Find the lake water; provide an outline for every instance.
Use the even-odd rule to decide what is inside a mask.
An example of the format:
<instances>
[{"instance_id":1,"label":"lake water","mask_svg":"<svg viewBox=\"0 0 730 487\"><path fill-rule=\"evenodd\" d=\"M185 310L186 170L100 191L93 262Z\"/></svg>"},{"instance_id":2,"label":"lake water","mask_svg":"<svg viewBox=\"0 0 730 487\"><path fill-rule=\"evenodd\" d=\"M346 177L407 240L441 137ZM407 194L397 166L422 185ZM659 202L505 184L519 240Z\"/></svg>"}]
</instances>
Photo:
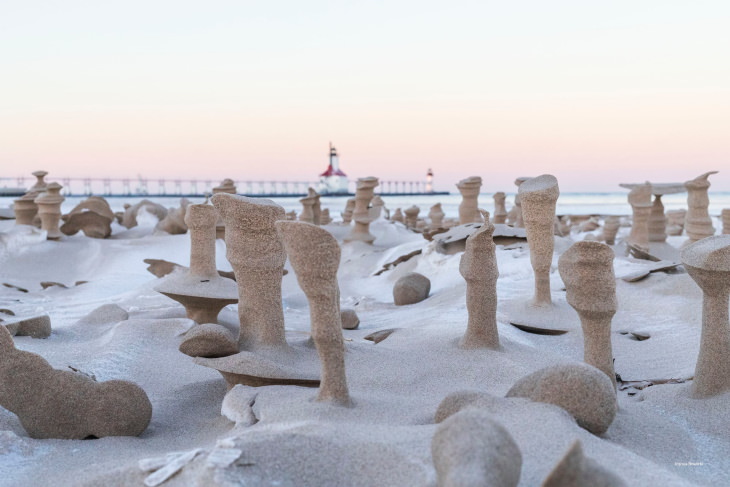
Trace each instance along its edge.
<instances>
[{"instance_id":1,"label":"lake water","mask_svg":"<svg viewBox=\"0 0 730 487\"><path fill-rule=\"evenodd\" d=\"M627 200L627 191L606 193L562 193L558 200L556 214L571 214L630 215L631 210ZM399 207L403 209L415 204L421 208L421 216L426 216L430 207L440 202L447 217L457 217L461 197L459 193L447 195L394 196L383 197L387 208L393 210ZM718 216L723 208L730 208L730 192L710 192L710 215ZM330 197L322 196L321 201L323 208L329 208L333 218L338 219L346 204L347 197ZM687 194L666 195L662 199L666 210L687 208ZM138 197L114 197L108 199L113 211L121 211L125 203L133 204L144 198ZM301 211L301 205L297 198L270 198L287 210ZM179 197L169 196L165 197L153 197L147 198L166 207L179 207ZM479 198L479 206L492 213L494 209L492 194L482 194ZM65 214L86 197L68 197L61 207ZM12 204L14 197L0 197L0 208L7 208ZM514 204L514 193L507 193L507 210ZM192 203L202 203L204 198L189 198Z\"/></svg>"}]
</instances>

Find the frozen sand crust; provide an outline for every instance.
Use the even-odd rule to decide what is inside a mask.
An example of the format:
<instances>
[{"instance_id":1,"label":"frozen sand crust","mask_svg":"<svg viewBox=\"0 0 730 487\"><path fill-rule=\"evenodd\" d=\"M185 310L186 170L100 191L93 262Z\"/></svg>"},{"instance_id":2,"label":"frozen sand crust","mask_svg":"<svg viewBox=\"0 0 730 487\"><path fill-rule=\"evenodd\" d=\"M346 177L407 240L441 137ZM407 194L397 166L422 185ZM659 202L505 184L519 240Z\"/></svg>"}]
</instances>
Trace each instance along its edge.
<instances>
[{"instance_id":1,"label":"frozen sand crust","mask_svg":"<svg viewBox=\"0 0 730 487\"><path fill-rule=\"evenodd\" d=\"M468 354L454 356L458 340L466 328L465 283L458 273L458 257L432 253L419 236L389 223L370 225L377 239L368 252L354 245L348 256L344 245L340 280L343 302L360 302L355 307L362 321L359 330L345 330L348 348L345 361L357 362L361 355L374 353L375 368L367 361L356 377L348 376L355 405L352 416L335 421L329 409L316 409L309 401L315 390L286 387L261 387L255 408L261 419L249 432L298 428L296 421L307 421L316 430L336 423L336 432L349 431L353 442L386 442L436 480L430 462L429 444L435 428L432 418L440 401L454 390L471 389L502 396L518 378L555 361L582 361L582 335L572 332L557 338L529 335L506 324L503 308L504 300L532 293L531 270L528 252L496 249L500 269L498 325L504 348L498 358L478 359ZM85 477L92 486L107 478L109 485L139 485L144 477L135 466L139 459L197 447L212 449L217 439L237 434L230 421L219 415L225 386L216 372L195 365L176 350L179 333L192 323L183 319L184 310L150 290L156 280L144 270L143 258L162 257L184 263L189 252L184 236L156 237L148 236L132 240L121 239L102 242L124 252L105 252L93 287L30 293L28 305L53 307L54 335L42 345L23 338L17 346L51 353L54 367L94 363L93 371L115 370L102 364L115 360L131 375L125 378L145 385L155 410L150 428L140 438L73 443L74 454L68 442L24 440L32 446L31 462L14 464L8 480L27 483L52 478L60 485L76 485ZM500 411L500 421L508 428L520 447L524 460L521 485L539 485L567 450L576 435L582 439L587 456L601 460L610 469L620 464L622 477L631 485L691 485L693 481L715 485L730 475L723 449L728 440L690 425L704 423L704 414L694 414L695 400L675 401L676 392L687 385L665 385L643 389L641 402L620 395L622 409L605 436L611 443L582 431L559 409L555 421L542 412L537 427L525 427L535 413ZM617 280L619 307L612 329L633 328L638 323L655 328L651 339L640 343L622 336L614 344L618 372L635 371L634 379L671 376L676 362L688 362L691 376L699 341L688 334L700 323L682 321L694 314L684 306L700 306L691 293L693 284L686 274L670 275L658 273L635 285ZM133 319L130 327L122 324L116 329L133 343L152 334L151 342L130 356L123 355L124 346L107 350L104 341L75 346L80 337L96 334L75 324L83 315L108 302L117 302ZM433 279L432 297L402 313L389 303L391 284L401 272L418 271ZM287 329L308 331L310 315L292 272L282 282ZM385 238L410 250L423 247L425 253L375 278L369 277L391 259L384 256L394 249L377 245ZM703 469L675 468L679 447L672 444L675 440L688 446L689 460L705 461ZM359 338L377 329L394 327L404 328L376 346ZM202 455L168 485L188 485L192 475L206 467ZM442 355L451 358L440 379L431 380L434 371L419 367ZM723 427L723 403L712 400L715 414L712 427ZM26 279L34 284L46 279L44 270L30 268ZM0 416L4 429L20 428L7 413ZM553 270L553 293L559 297L562 282ZM655 339L675 348L671 354L653 346ZM222 320L235 319L235 313L224 308ZM633 441L618 442L627 431L636 436ZM13 291L0 288L0 298L17 295ZM383 389L383 400L372 398L371 391ZM359 464L378 469L363 456ZM646 313L647 297L657 304ZM630 306L630 313L620 317L623 306ZM390 425L373 426L387 417ZM685 434L667 436L667 429ZM229 268L224 258L217 268ZM419 364L417 371L402 364ZM59 282L73 282L61 274ZM681 297L685 285L690 295Z\"/></svg>"}]
</instances>

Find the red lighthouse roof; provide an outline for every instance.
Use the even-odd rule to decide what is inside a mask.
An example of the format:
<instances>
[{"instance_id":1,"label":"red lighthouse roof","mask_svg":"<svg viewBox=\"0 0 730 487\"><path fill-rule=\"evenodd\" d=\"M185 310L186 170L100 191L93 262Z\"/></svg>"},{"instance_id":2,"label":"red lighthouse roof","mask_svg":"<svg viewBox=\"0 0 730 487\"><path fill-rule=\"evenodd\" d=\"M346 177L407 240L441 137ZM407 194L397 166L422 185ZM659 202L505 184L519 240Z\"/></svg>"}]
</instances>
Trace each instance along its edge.
<instances>
[{"instance_id":1,"label":"red lighthouse roof","mask_svg":"<svg viewBox=\"0 0 730 487\"><path fill-rule=\"evenodd\" d=\"M347 175L339 169L339 165L338 156L336 149L330 141L329 165L326 171L320 174L320 177L326 177L337 176L346 177Z\"/></svg>"},{"instance_id":2,"label":"red lighthouse roof","mask_svg":"<svg viewBox=\"0 0 730 487\"><path fill-rule=\"evenodd\" d=\"M325 172L321 173L319 177L340 176L346 176L346 174L340 170L338 169L334 169L332 165L333 164L330 164Z\"/></svg>"}]
</instances>

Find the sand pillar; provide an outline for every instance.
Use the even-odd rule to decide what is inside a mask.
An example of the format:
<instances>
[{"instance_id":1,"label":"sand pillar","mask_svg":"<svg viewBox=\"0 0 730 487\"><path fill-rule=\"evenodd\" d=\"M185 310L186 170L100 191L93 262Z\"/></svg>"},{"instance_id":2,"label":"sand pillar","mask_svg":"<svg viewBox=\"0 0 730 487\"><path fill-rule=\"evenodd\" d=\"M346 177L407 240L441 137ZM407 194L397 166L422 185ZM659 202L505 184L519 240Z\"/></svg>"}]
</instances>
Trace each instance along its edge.
<instances>
[{"instance_id":1,"label":"sand pillar","mask_svg":"<svg viewBox=\"0 0 730 487\"><path fill-rule=\"evenodd\" d=\"M664 206L661 200L662 195L654 195L654 199L648 223L648 238L649 242L665 242L667 238L666 227L667 219L664 213Z\"/></svg>"},{"instance_id":2,"label":"sand pillar","mask_svg":"<svg viewBox=\"0 0 730 487\"><path fill-rule=\"evenodd\" d=\"M611 321L617 309L617 302L615 288L615 277L613 269L614 251L603 243L583 240L574 244L559 258L559 271L566 287L568 303L576 310L580 318L584 336L584 361L604 372L615 386L615 376L611 340Z\"/></svg>"},{"instance_id":3,"label":"sand pillar","mask_svg":"<svg viewBox=\"0 0 730 487\"><path fill-rule=\"evenodd\" d=\"M481 221L478 209L478 198L482 182L482 178L477 176L473 176L462 180L456 185L462 196L462 200L459 207L459 224L465 224Z\"/></svg>"},{"instance_id":4,"label":"sand pillar","mask_svg":"<svg viewBox=\"0 0 730 487\"><path fill-rule=\"evenodd\" d=\"M722 229L722 233L725 234L730 234L730 209L724 209L721 211Z\"/></svg>"},{"instance_id":5,"label":"sand pillar","mask_svg":"<svg viewBox=\"0 0 730 487\"><path fill-rule=\"evenodd\" d=\"M190 275L204 279L218 277L217 267L215 259L216 253L215 243L216 239L216 222L218 215L217 211L213 206L206 204L194 204L188 206L185 217L185 223L188 227L190 235Z\"/></svg>"},{"instance_id":6,"label":"sand pillar","mask_svg":"<svg viewBox=\"0 0 730 487\"><path fill-rule=\"evenodd\" d=\"M358 178L356 189L355 202L355 208L352 217L355 223L349 235L345 237L344 242L359 241L372 244L375 238L369 231L369 226L371 221L368 208L374 193L374 188L378 186L378 178L374 177Z\"/></svg>"},{"instance_id":7,"label":"sand pillar","mask_svg":"<svg viewBox=\"0 0 730 487\"><path fill-rule=\"evenodd\" d=\"M341 215L343 219L343 223L347 225L351 223L352 218L356 203L356 201L353 197L347 200L345 210Z\"/></svg>"},{"instance_id":8,"label":"sand pillar","mask_svg":"<svg viewBox=\"0 0 730 487\"><path fill-rule=\"evenodd\" d=\"M515 197L514 217L514 221L513 226L516 228L523 228L525 227L522 209L521 199L519 191L520 186L527 180L531 178L525 177L520 177L515 180L514 184L518 187L518 191Z\"/></svg>"},{"instance_id":9,"label":"sand pillar","mask_svg":"<svg viewBox=\"0 0 730 487\"><path fill-rule=\"evenodd\" d=\"M609 245L614 245L616 236L620 227L620 217L616 216L607 216L604 222L602 238Z\"/></svg>"},{"instance_id":10,"label":"sand pillar","mask_svg":"<svg viewBox=\"0 0 730 487\"><path fill-rule=\"evenodd\" d=\"M339 303L340 295L337 276L341 252L336 240L329 232L316 226L300 222L281 221L275 224L280 235L299 284L309 300L312 336L320 358L321 366L321 380L317 401L329 401L343 405L350 405L350 399L346 379L344 357L345 352Z\"/></svg>"},{"instance_id":11,"label":"sand pillar","mask_svg":"<svg viewBox=\"0 0 730 487\"><path fill-rule=\"evenodd\" d=\"M685 230L689 238L687 243L691 243L713 235L715 230L708 212L709 203L708 190L710 186L709 176L718 172L712 171L703 174L692 180L685 182L685 186L688 192L688 210L686 216Z\"/></svg>"},{"instance_id":12,"label":"sand pillar","mask_svg":"<svg viewBox=\"0 0 730 487\"><path fill-rule=\"evenodd\" d=\"M239 316L240 326L239 345L240 349L251 349L268 346L287 346L284 331L284 320L281 293L281 285L286 255L273 223L286 217L282 207L268 199L247 197L221 193L212 196L212 202L226 224L225 240L227 249L227 257L233 268L238 285L239 297Z\"/></svg>"},{"instance_id":13,"label":"sand pillar","mask_svg":"<svg viewBox=\"0 0 730 487\"><path fill-rule=\"evenodd\" d=\"M495 209L493 217L493 224L502 224L506 223L507 213L505 204L506 196L504 192L498 192L493 195Z\"/></svg>"},{"instance_id":14,"label":"sand pillar","mask_svg":"<svg viewBox=\"0 0 730 487\"><path fill-rule=\"evenodd\" d=\"M445 215L442 209L441 203L437 203L431 207L428 215L431 222L430 229L442 228L443 224L443 219Z\"/></svg>"},{"instance_id":15,"label":"sand pillar","mask_svg":"<svg viewBox=\"0 0 730 487\"><path fill-rule=\"evenodd\" d=\"M315 198L308 196L299 200L302 205L302 211L299 216L299 221L314 224L314 213L313 209L315 202Z\"/></svg>"},{"instance_id":16,"label":"sand pillar","mask_svg":"<svg viewBox=\"0 0 730 487\"><path fill-rule=\"evenodd\" d=\"M221 182L219 186L212 188L212 193L215 194L223 193L230 194L236 194L237 189L233 180L228 178L226 178ZM216 225L216 239L225 239L225 225L222 219L218 215Z\"/></svg>"},{"instance_id":17,"label":"sand pillar","mask_svg":"<svg viewBox=\"0 0 730 487\"><path fill-rule=\"evenodd\" d=\"M412 230L416 229L418 219L418 215L420 212L420 208L414 205L404 210L405 216L405 223L406 227Z\"/></svg>"},{"instance_id":18,"label":"sand pillar","mask_svg":"<svg viewBox=\"0 0 730 487\"><path fill-rule=\"evenodd\" d=\"M399 222L405 224L405 219L403 214L401 210L401 208L396 208L391 219L391 221L395 222Z\"/></svg>"},{"instance_id":19,"label":"sand pillar","mask_svg":"<svg viewBox=\"0 0 730 487\"><path fill-rule=\"evenodd\" d=\"M467 238L465 251L461 258L459 269L467 284L466 299L468 314L468 323L466 332L460 343L461 347L466 349L481 348L488 348L495 349L499 348L499 339L496 316L497 306L497 294L496 285L499 274L495 252L496 247L492 238L494 227L489 221L488 215L484 211L483 216L485 221L481 228Z\"/></svg>"},{"instance_id":20,"label":"sand pillar","mask_svg":"<svg viewBox=\"0 0 730 487\"><path fill-rule=\"evenodd\" d=\"M15 222L16 225L33 225L33 222L38 212L38 207L34 200L38 197L39 193L32 191L33 192L28 192L21 197L14 200L13 207L16 221Z\"/></svg>"},{"instance_id":21,"label":"sand pillar","mask_svg":"<svg viewBox=\"0 0 730 487\"><path fill-rule=\"evenodd\" d=\"M649 218L652 211L651 195L652 195L651 183L647 182L643 185L637 186L628 193L628 200L632 208L633 215L631 231L628 237L628 243L647 252L649 248Z\"/></svg>"},{"instance_id":22,"label":"sand pillar","mask_svg":"<svg viewBox=\"0 0 730 487\"><path fill-rule=\"evenodd\" d=\"M703 239L685 247L681 254L682 261L688 273L703 291L702 331L700 347L692 389L694 397L706 397L720 394L730 389L730 324L728 314L730 303L730 235L719 235Z\"/></svg>"},{"instance_id":23,"label":"sand pillar","mask_svg":"<svg viewBox=\"0 0 730 487\"><path fill-rule=\"evenodd\" d=\"M60 195L61 185L55 182L46 185L46 191L38 196L34 201L38 208L38 214L41 220L41 229L47 231L47 239L52 240L59 240L63 235L59 228L61 213L61 205L65 198Z\"/></svg>"},{"instance_id":24,"label":"sand pillar","mask_svg":"<svg viewBox=\"0 0 730 487\"><path fill-rule=\"evenodd\" d=\"M48 183L44 180L45 176L49 173L46 171L40 170L32 173L32 175L36 177L36 181L34 185L30 188L29 188L28 192L41 192L46 190Z\"/></svg>"},{"instance_id":25,"label":"sand pillar","mask_svg":"<svg viewBox=\"0 0 730 487\"><path fill-rule=\"evenodd\" d=\"M559 195L558 181L553 175L542 175L537 177L528 179L520 185L518 192L521 202L524 221L530 252L530 257L535 276L535 294L531 304L537 306L548 306L552 305L550 290L550 270L554 246L554 223L556 203Z\"/></svg>"}]
</instances>

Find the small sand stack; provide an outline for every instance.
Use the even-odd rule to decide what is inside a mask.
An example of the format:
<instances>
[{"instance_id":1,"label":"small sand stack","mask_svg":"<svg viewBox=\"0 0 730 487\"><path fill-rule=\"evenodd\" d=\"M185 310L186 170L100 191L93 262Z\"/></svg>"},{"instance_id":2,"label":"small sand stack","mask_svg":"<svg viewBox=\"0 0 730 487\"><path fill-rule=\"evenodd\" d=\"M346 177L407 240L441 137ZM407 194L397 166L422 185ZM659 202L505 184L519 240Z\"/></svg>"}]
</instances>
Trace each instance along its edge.
<instances>
[{"instance_id":1,"label":"small sand stack","mask_svg":"<svg viewBox=\"0 0 730 487\"><path fill-rule=\"evenodd\" d=\"M492 238L494 227L489 221L489 216L487 212L482 212L484 223L481 228L467 238L465 251L461 258L459 270L467 283L466 298L468 313L468 323L467 330L460 343L461 347L466 349L481 348L499 349L499 337L496 318L497 304L497 292L496 285L499 274L495 252L496 246Z\"/></svg>"},{"instance_id":2,"label":"small sand stack","mask_svg":"<svg viewBox=\"0 0 730 487\"><path fill-rule=\"evenodd\" d=\"M341 214L343 220L343 224L350 225L355 207L357 201L353 198L347 199L346 205L344 210Z\"/></svg>"},{"instance_id":3,"label":"small sand stack","mask_svg":"<svg viewBox=\"0 0 730 487\"><path fill-rule=\"evenodd\" d=\"M405 215L405 224L408 229L412 230L416 230L418 221L418 214L420 213L420 209L417 205L413 205L404 211Z\"/></svg>"},{"instance_id":4,"label":"small sand stack","mask_svg":"<svg viewBox=\"0 0 730 487\"><path fill-rule=\"evenodd\" d=\"M329 224L332 223L332 219L330 215L330 212L328 208L326 208L321 210L320 219L320 225L324 226Z\"/></svg>"},{"instance_id":5,"label":"small sand stack","mask_svg":"<svg viewBox=\"0 0 730 487\"><path fill-rule=\"evenodd\" d=\"M530 258L535 276L535 295L531 303L535 306L550 306L552 303L550 287L550 270L554 248L554 223L556 203L559 196L558 180L552 175L542 175L537 177L528 179L520 184L518 195L521 202L521 212L523 216L530 252Z\"/></svg>"},{"instance_id":6,"label":"small sand stack","mask_svg":"<svg viewBox=\"0 0 730 487\"><path fill-rule=\"evenodd\" d=\"M664 206L661 200L662 194L655 194L651 212L648 221L648 238L649 242L665 242L667 237L666 229L667 223L667 219L664 212Z\"/></svg>"},{"instance_id":7,"label":"small sand stack","mask_svg":"<svg viewBox=\"0 0 730 487\"><path fill-rule=\"evenodd\" d=\"M632 208L633 214L631 231L628 237L628 243L633 246L647 252L649 248L649 234L648 223L652 208L651 198L652 194L652 188L650 183L646 182L645 184L634 187L628 194L628 201Z\"/></svg>"},{"instance_id":8,"label":"small sand stack","mask_svg":"<svg viewBox=\"0 0 730 487\"><path fill-rule=\"evenodd\" d=\"M401 210L401 208L396 208L391 219L391 221L400 223L405 224L405 219L403 214Z\"/></svg>"},{"instance_id":9,"label":"small sand stack","mask_svg":"<svg viewBox=\"0 0 730 487\"><path fill-rule=\"evenodd\" d=\"M29 191L19 198L15 199L13 207L15 216L15 225L33 225L38 212L38 206L35 202L35 199L39 196L39 192L35 191Z\"/></svg>"},{"instance_id":10,"label":"small sand stack","mask_svg":"<svg viewBox=\"0 0 730 487\"><path fill-rule=\"evenodd\" d=\"M356 188L355 207L352 217L355 223L349 235L344 238L344 242L359 241L372 244L376 237L369 232L369 226L371 222L369 210L369 205L374 195L374 189L379 185L378 178L374 177L367 177L358 179Z\"/></svg>"},{"instance_id":11,"label":"small sand stack","mask_svg":"<svg viewBox=\"0 0 730 487\"><path fill-rule=\"evenodd\" d=\"M518 177L514 182L518 189L518 191L515 197L515 205L513 208L514 212L513 219L513 226L517 228L525 228L523 216L521 197L519 191L520 186L527 180L531 178L527 177Z\"/></svg>"},{"instance_id":12,"label":"small sand stack","mask_svg":"<svg viewBox=\"0 0 730 487\"><path fill-rule=\"evenodd\" d=\"M505 204L506 196L505 192L496 192L493 196L495 208L493 216L493 224L502 224L506 223L508 213L507 213Z\"/></svg>"},{"instance_id":13,"label":"small sand stack","mask_svg":"<svg viewBox=\"0 0 730 487\"><path fill-rule=\"evenodd\" d=\"M614 245L616 236L620 227L620 216L608 216L605 220L603 226L601 238L604 241L609 245Z\"/></svg>"},{"instance_id":14,"label":"small sand stack","mask_svg":"<svg viewBox=\"0 0 730 487\"><path fill-rule=\"evenodd\" d=\"M212 188L213 195L222 193L231 194L237 194L237 189L235 184L232 179L226 178L221 182L219 186ZM225 225L223 221L219 216L217 220L216 227L216 239L225 239Z\"/></svg>"},{"instance_id":15,"label":"small sand stack","mask_svg":"<svg viewBox=\"0 0 730 487\"><path fill-rule=\"evenodd\" d=\"M443 211L441 203L437 203L430 208L428 216L430 220L430 230L438 229L443 227L443 219L445 215Z\"/></svg>"},{"instance_id":16,"label":"small sand stack","mask_svg":"<svg viewBox=\"0 0 730 487\"><path fill-rule=\"evenodd\" d=\"M721 211L722 231L723 234L730 234L730 208L726 208Z\"/></svg>"},{"instance_id":17,"label":"small sand stack","mask_svg":"<svg viewBox=\"0 0 730 487\"><path fill-rule=\"evenodd\" d=\"M47 239L52 240L59 240L63 235L59 228L61 213L61 205L65 198L60 195L61 185L55 182L53 182L47 185L45 192L40 194L34 201L38 208L38 214L41 220L41 229L47 231Z\"/></svg>"},{"instance_id":18,"label":"small sand stack","mask_svg":"<svg viewBox=\"0 0 730 487\"><path fill-rule=\"evenodd\" d=\"M309 188L310 192L307 196L299 200L302 205L302 211L299 216L299 221L314 224L315 217L314 212L314 207L316 200L315 196L311 194L312 188Z\"/></svg>"},{"instance_id":19,"label":"small sand stack","mask_svg":"<svg viewBox=\"0 0 730 487\"><path fill-rule=\"evenodd\" d=\"M715 234L715 230L708 212L709 204L708 188L710 187L709 176L719 171L710 171L699 176L692 180L685 182L685 186L688 192L688 210L686 216L685 230L689 238L686 244L692 243Z\"/></svg>"},{"instance_id":20,"label":"small sand stack","mask_svg":"<svg viewBox=\"0 0 730 487\"><path fill-rule=\"evenodd\" d=\"M560 256L558 268L567 290L566 300L577 312L580 318L584 337L584 361L604 372L615 386L615 376L611 340L611 322L617 308L615 276L613 269L614 251L602 242L582 241L574 244Z\"/></svg>"},{"instance_id":21,"label":"small sand stack","mask_svg":"<svg viewBox=\"0 0 730 487\"><path fill-rule=\"evenodd\" d=\"M482 178L478 176L473 176L462 180L456 185L462 196L462 200L459 207L459 224L464 224L477 222L481 222L478 206L478 198L482 184Z\"/></svg>"},{"instance_id":22,"label":"small sand stack","mask_svg":"<svg viewBox=\"0 0 730 487\"><path fill-rule=\"evenodd\" d=\"M684 209L679 209L677 210L670 210L666 211L667 223L667 227L666 231L669 236L680 236L684 231L684 227L686 216L687 211Z\"/></svg>"}]
</instances>

